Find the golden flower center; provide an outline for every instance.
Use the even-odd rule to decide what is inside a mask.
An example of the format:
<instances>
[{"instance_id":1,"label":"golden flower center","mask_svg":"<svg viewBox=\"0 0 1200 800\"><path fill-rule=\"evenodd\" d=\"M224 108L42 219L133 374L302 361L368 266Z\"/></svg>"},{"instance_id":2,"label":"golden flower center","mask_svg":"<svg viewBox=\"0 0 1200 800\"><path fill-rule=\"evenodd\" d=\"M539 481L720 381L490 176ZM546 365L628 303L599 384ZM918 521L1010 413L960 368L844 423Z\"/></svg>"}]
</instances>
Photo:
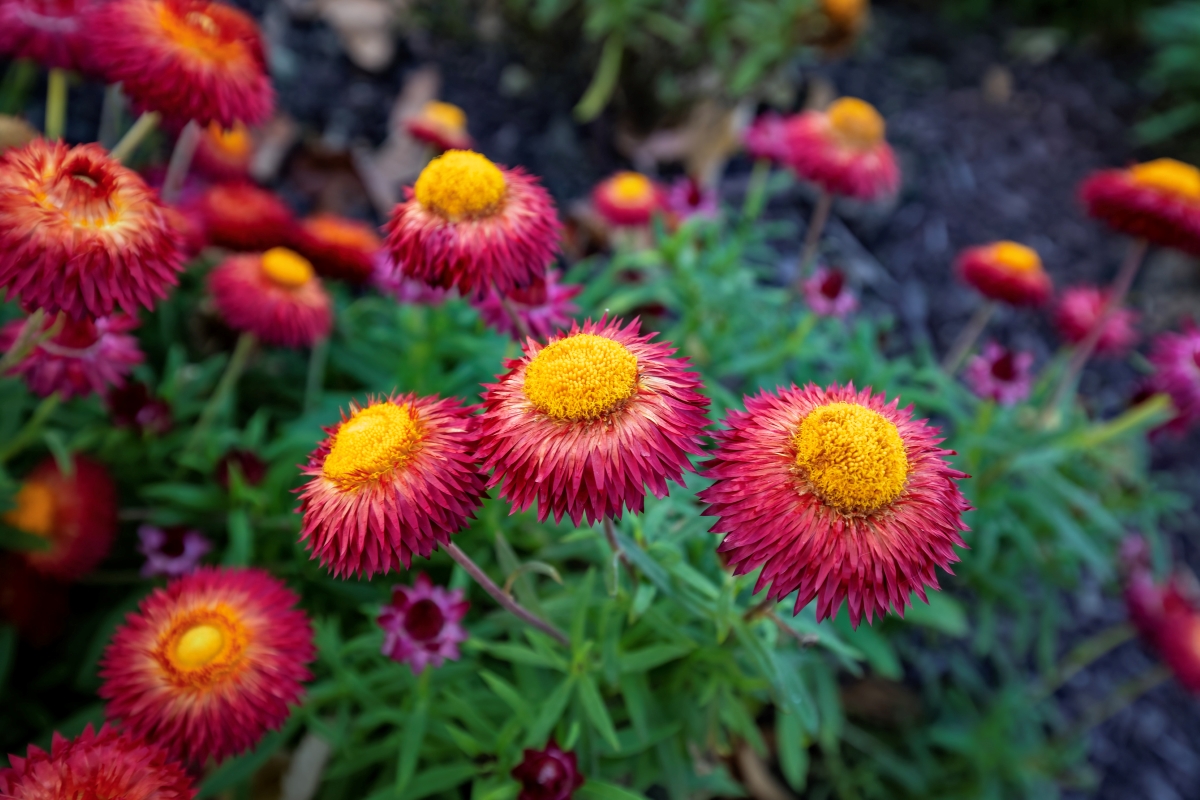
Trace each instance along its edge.
<instances>
[{"instance_id":1,"label":"golden flower center","mask_svg":"<svg viewBox=\"0 0 1200 800\"><path fill-rule=\"evenodd\" d=\"M160 634L153 655L174 685L181 687L205 688L221 682L237 669L250 639L250 633L234 609L222 603L207 607L195 608L178 615Z\"/></svg>"},{"instance_id":2,"label":"golden flower center","mask_svg":"<svg viewBox=\"0 0 1200 800\"><path fill-rule=\"evenodd\" d=\"M613 200L619 204L630 205L645 203L652 197L654 190L652 182L645 176L636 172L627 171L619 173L609 180L610 193Z\"/></svg>"},{"instance_id":3,"label":"golden flower center","mask_svg":"<svg viewBox=\"0 0 1200 800\"><path fill-rule=\"evenodd\" d=\"M465 112L459 107L453 104L439 101L430 101L425 104L420 115L424 120L437 127L459 131L463 130L467 123Z\"/></svg>"},{"instance_id":4,"label":"golden flower center","mask_svg":"<svg viewBox=\"0 0 1200 800\"><path fill-rule=\"evenodd\" d=\"M176 663L188 669L194 669L206 666L216 658L225 646L225 638L220 628L210 624L200 624L189 629L179 637L174 654Z\"/></svg>"},{"instance_id":5,"label":"golden flower center","mask_svg":"<svg viewBox=\"0 0 1200 800\"><path fill-rule=\"evenodd\" d=\"M221 28L210 15L192 10L181 16L165 2L158 2L157 20L165 36L175 44L194 55L201 56L210 61L219 62L240 58L243 53L243 45L235 39L223 38Z\"/></svg>"},{"instance_id":6,"label":"golden flower center","mask_svg":"<svg viewBox=\"0 0 1200 800\"><path fill-rule=\"evenodd\" d=\"M408 463L420 444L422 437L418 418L411 407L382 402L359 410L340 426L323 465L323 475L344 489L353 488L367 481L377 479Z\"/></svg>"},{"instance_id":7,"label":"golden flower center","mask_svg":"<svg viewBox=\"0 0 1200 800\"><path fill-rule=\"evenodd\" d=\"M482 155L472 151L450 150L430 162L420 174L414 186L415 197L422 206L451 221L486 216L495 212L503 202L507 188L503 172L493 163Z\"/></svg>"},{"instance_id":8,"label":"golden flower center","mask_svg":"<svg viewBox=\"0 0 1200 800\"><path fill-rule=\"evenodd\" d=\"M813 410L801 422L793 440L797 453L795 463L802 470L815 493L828 505L844 513L869 514L892 503L903 491L908 477L909 465L905 446L896 425L874 410L849 402L834 402Z\"/></svg>"},{"instance_id":9,"label":"golden flower center","mask_svg":"<svg viewBox=\"0 0 1200 800\"><path fill-rule=\"evenodd\" d=\"M597 419L614 411L637 392L637 357L620 343L600 335L582 333L567 337L545 347L532 359L526 368L523 391L537 410L555 419L567 421L583 421Z\"/></svg>"},{"instance_id":10,"label":"golden flower center","mask_svg":"<svg viewBox=\"0 0 1200 800\"><path fill-rule=\"evenodd\" d=\"M1031 248L1011 241L1003 241L995 244L991 247L991 255L997 264L1012 272L1019 273L1028 273L1042 270L1042 262L1037 252Z\"/></svg>"},{"instance_id":11,"label":"golden flower center","mask_svg":"<svg viewBox=\"0 0 1200 800\"><path fill-rule=\"evenodd\" d=\"M826 112L829 123L838 138L847 144L857 149L865 150L873 147L884 139L886 128L883 118L872 105L860 99L849 97L843 97L834 102Z\"/></svg>"},{"instance_id":12,"label":"golden flower center","mask_svg":"<svg viewBox=\"0 0 1200 800\"><path fill-rule=\"evenodd\" d=\"M236 158L244 158L251 150L252 140L246 127L238 122L233 128L225 129L216 121L210 123L207 130L210 140L217 150Z\"/></svg>"},{"instance_id":13,"label":"golden flower center","mask_svg":"<svg viewBox=\"0 0 1200 800\"><path fill-rule=\"evenodd\" d=\"M1164 158L1133 166L1130 170L1134 181L1140 185L1156 189L1194 201L1200 201L1200 170L1193 166L1170 158Z\"/></svg>"},{"instance_id":14,"label":"golden flower center","mask_svg":"<svg viewBox=\"0 0 1200 800\"><path fill-rule=\"evenodd\" d=\"M261 263L263 272L271 282L282 288L293 289L302 287L312 280L314 274L314 270L310 262L302 256L291 250L280 246L269 250L262 255Z\"/></svg>"},{"instance_id":15,"label":"golden flower center","mask_svg":"<svg viewBox=\"0 0 1200 800\"><path fill-rule=\"evenodd\" d=\"M5 523L23 532L44 537L49 536L53 529L57 504L55 494L52 488L40 482L28 481L21 486L15 497L15 507L4 514L3 519Z\"/></svg>"}]
</instances>

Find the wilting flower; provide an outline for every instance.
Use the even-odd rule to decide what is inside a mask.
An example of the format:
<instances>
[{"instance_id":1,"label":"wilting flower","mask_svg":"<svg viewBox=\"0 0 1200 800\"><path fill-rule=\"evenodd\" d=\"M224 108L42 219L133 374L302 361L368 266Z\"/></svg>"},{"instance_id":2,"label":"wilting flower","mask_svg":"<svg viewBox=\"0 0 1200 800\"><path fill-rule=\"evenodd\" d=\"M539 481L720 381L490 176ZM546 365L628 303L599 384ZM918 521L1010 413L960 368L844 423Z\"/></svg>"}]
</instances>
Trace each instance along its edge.
<instances>
[{"instance_id":1,"label":"wilting flower","mask_svg":"<svg viewBox=\"0 0 1200 800\"><path fill-rule=\"evenodd\" d=\"M66 581L75 580L89 573L107 556L115 536L117 524L116 489L104 466L76 454L71 475L62 474L54 457L45 459L28 474L14 498L16 507L0 515L4 523L22 532L46 539L49 548L22 552L20 556L33 568L42 574Z\"/></svg>"},{"instance_id":2,"label":"wilting flower","mask_svg":"<svg viewBox=\"0 0 1200 800\"><path fill-rule=\"evenodd\" d=\"M292 241L295 221L290 209L273 193L247 182L237 182L212 185L189 208L201 219L207 239L212 245L247 252L260 252L276 247L289 245Z\"/></svg>"},{"instance_id":3,"label":"wilting flower","mask_svg":"<svg viewBox=\"0 0 1200 800\"><path fill-rule=\"evenodd\" d=\"M59 333L35 346L27 356L10 369L10 373L21 375L34 393L44 397L59 392L64 399L104 393L109 386L121 386L132 368L144 360L136 338L128 333L139 325L136 318L119 313L106 317L79 320L63 319ZM27 324L27 320L20 318L0 328L0 352L8 351ZM54 317L43 319L43 332L55 325Z\"/></svg>"},{"instance_id":4,"label":"wilting flower","mask_svg":"<svg viewBox=\"0 0 1200 800\"><path fill-rule=\"evenodd\" d=\"M428 666L439 667L447 660L458 660L460 656L458 645L467 639L467 634L460 622L470 607L461 589L447 590L433 585L426 575L422 574L417 577L414 587L393 586L391 603L383 607L376 621L384 631L383 654L397 662L408 663L415 674L420 674Z\"/></svg>"},{"instance_id":5,"label":"wilting flower","mask_svg":"<svg viewBox=\"0 0 1200 800\"><path fill-rule=\"evenodd\" d=\"M1155 244L1178 249L1194 255L1200 255L1200 168L1171 159L1164 158L1122 169L1101 171L1093 175L1082 184L1080 194L1089 214L1119 231Z\"/></svg>"},{"instance_id":6,"label":"wilting flower","mask_svg":"<svg viewBox=\"0 0 1200 800\"><path fill-rule=\"evenodd\" d=\"M169 759L166 750L137 736L106 726L96 732L89 723L80 736L70 741L54 732L49 753L30 745L26 757L10 756L11 768L0 770L0 797L22 800L117 798L121 800L191 800L196 792L191 779L182 767Z\"/></svg>"},{"instance_id":7,"label":"wilting flower","mask_svg":"<svg viewBox=\"0 0 1200 800\"><path fill-rule=\"evenodd\" d=\"M854 293L847 287L844 273L839 269L820 267L802 285L803 294L810 309L817 315L835 317L841 319L854 312L858 306L858 300Z\"/></svg>"},{"instance_id":8,"label":"wilting flower","mask_svg":"<svg viewBox=\"0 0 1200 800\"><path fill-rule=\"evenodd\" d=\"M597 185L592 192L592 204L603 220L611 226L637 227L647 225L655 213L662 210L665 198L663 188L642 173L622 170Z\"/></svg>"},{"instance_id":9,"label":"wilting flower","mask_svg":"<svg viewBox=\"0 0 1200 800\"><path fill-rule=\"evenodd\" d=\"M381 293L394 297L398 302L407 304L436 305L443 303L450 293L448 290L430 286L424 282L407 276L387 251L383 250L376 254L371 281L372 285Z\"/></svg>"},{"instance_id":10,"label":"wilting flower","mask_svg":"<svg viewBox=\"0 0 1200 800\"><path fill-rule=\"evenodd\" d=\"M825 111L807 111L787 119L785 153L788 165L802 178L812 182L827 192L864 201L871 201L894 195L899 187L900 175L894 154L885 137L886 126L882 117L872 105L860 99L847 97L837 100Z\"/></svg>"},{"instance_id":11,"label":"wilting flower","mask_svg":"<svg viewBox=\"0 0 1200 800\"><path fill-rule=\"evenodd\" d=\"M753 159L764 159L777 164L786 164L788 160L788 148L787 125L785 118L776 112L767 111L757 117L744 131L742 139L745 150Z\"/></svg>"},{"instance_id":12,"label":"wilting flower","mask_svg":"<svg viewBox=\"0 0 1200 800\"><path fill-rule=\"evenodd\" d=\"M584 779L579 771L575 752L564 752L552 739L543 750L525 749L521 761L510 773L522 786L516 800L570 800L575 790L583 785Z\"/></svg>"},{"instance_id":13,"label":"wilting flower","mask_svg":"<svg viewBox=\"0 0 1200 800\"><path fill-rule=\"evenodd\" d=\"M376 257L384 243L371 224L330 214L319 214L301 221L297 227L294 240L297 251L310 260L319 275L326 278L343 280L355 284L362 284L370 280L374 270Z\"/></svg>"},{"instance_id":14,"label":"wilting flower","mask_svg":"<svg viewBox=\"0 0 1200 800\"><path fill-rule=\"evenodd\" d=\"M231 473L235 470L239 473L244 484L252 487L261 484L267 473L269 465L253 451L235 448L228 451L217 463L214 470L214 478L217 484L228 492L231 484Z\"/></svg>"},{"instance_id":15,"label":"wilting flower","mask_svg":"<svg viewBox=\"0 0 1200 800\"><path fill-rule=\"evenodd\" d=\"M191 166L198 173L216 182L247 181L254 150L253 140L247 128L239 122L226 130L220 123L213 121L205 128L198 142Z\"/></svg>"},{"instance_id":16,"label":"wilting flower","mask_svg":"<svg viewBox=\"0 0 1200 800\"><path fill-rule=\"evenodd\" d=\"M1064 290L1055 312L1055 323L1060 335L1070 344L1077 345L1083 342L1099 322L1105 311L1111 293L1094 286L1074 286ZM1109 314L1095 348L1096 355L1120 356L1125 353L1136 344L1138 337L1136 327L1138 315L1134 310L1119 306Z\"/></svg>"},{"instance_id":17,"label":"wilting flower","mask_svg":"<svg viewBox=\"0 0 1200 800\"><path fill-rule=\"evenodd\" d=\"M714 218L718 212L718 197L715 191L702 188L697 181L690 177L682 177L672 184L665 193L664 209L674 222L681 222L693 217Z\"/></svg>"},{"instance_id":18,"label":"wilting flower","mask_svg":"<svg viewBox=\"0 0 1200 800\"><path fill-rule=\"evenodd\" d=\"M265 121L273 111L274 101L261 34L253 19L232 6L207 0L112 0L94 19L91 45L108 82L120 83L136 110L158 112L175 128L194 120L203 127L214 121L227 129L238 123L255 124Z\"/></svg>"},{"instance_id":19,"label":"wilting flower","mask_svg":"<svg viewBox=\"0 0 1200 800\"><path fill-rule=\"evenodd\" d=\"M152 395L146 385L140 382L127 382L122 386L109 391L107 400L113 423L119 427L133 428L140 433L144 431L156 435L162 435L170 430L173 422L170 406L163 400Z\"/></svg>"},{"instance_id":20,"label":"wilting flower","mask_svg":"<svg viewBox=\"0 0 1200 800\"><path fill-rule=\"evenodd\" d=\"M0 157L0 282L9 297L18 296L26 308L41 308L50 314L62 310L74 319L108 316L116 307L134 315L140 306L150 308L175 283L182 268L179 238L167 221L157 197L137 174L117 163L98 145L87 144L73 148L39 139L20 149L10 150Z\"/></svg>"},{"instance_id":21,"label":"wilting flower","mask_svg":"<svg viewBox=\"0 0 1200 800\"><path fill-rule=\"evenodd\" d=\"M193 571L200 565L200 561L211 549L211 543L201 532L177 526L165 528L142 524L138 529L139 544L137 549L146 559L139 573L144 577L163 576L177 577Z\"/></svg>"},{"instance_id":22,"label":"wilting flower","mask_svg":"<svg viewBox=\"0 0 1200 800\"><path fill-rule=\"evenodd\" d=\"M571 300L581 292L583 287L578 285L560 283L560 272L553 270L548 270L544 279L540 279L529 287L512 290L506 294L509 305L515 314L523 320L531 335L537 338L547 338L554 332L569 325L579 309ZM521 333L505 308L501 296L493 289L481 300L475 301L474 305L487 325L500 332L519 340Z\"/></svg>"},{"instance_id":23,"label":"wilting flower","mask_svg":"<svg viewBox=\"0 0 1200 800\"><path fill-rule=\"evenodd\" d=\"M452 149L428 163L411 189L406 189L406 202L397 205L387 226L387 247L404 274L440 288L457 287L464 296L482 296L491 287L503 292L529 284L542 275L557 251L560 227L551 197L535 179L518 168L510 170L498 167L479 153Z\"/></svg>"},{"instance_id":24,"label":"wilting flower","mask_svg":"<svg viewBox=\"0 0 1200 800\"><path fill-rule=\"evenodd\" d=\"M0 0L0 55L15 59L28 58L50 68L85 71L92 67L92 58L87 37L96 10L104 5L102 0Z\"/></svg>"},{"instance_id":25,"label":"wilting flower","mask_svg":"<svg viewBox=\"0 0 1200 800\"><path fill-rule=\"evenodd\" d=\"M960 515L970 509L956 482L968 476L950 467L944 457L954 453L938 448L937 429L912 419L912 409L899 409L897 399L888 404L882 394L835 385L825 390L811 384L746 398L746 412L729 411L724 429L715 434L719 447L703 471L715 482L698 496L710 505L705 514L718 517L712 532L727 534L719 548L739 576L762 566L755 592L769 586L767 597L778 601L797 590L796 614L815 598L817 621L833 616L846 599L852 626L893 609L902 615L914 591L924 601L926 587L939 588L934 567L946 569L958 559L953 548L964 545L959 532L967 530Z\"/></svg>"},{"instance_id":26,"label":"wilting flower","mask_svg":"<svg viewBox=\"0 0 1200 800\"><path fill-rule=\"evenodd\" d=\"M982 398L992 400L1002 405L1013 405L1026 399L1031 391L1033 354L1029 352L1020 352L1007 349L994 342L987 342L982 353L971 358L964 371L964 378L974 394Z\"/></svg>"},{"instance_id":27,"label":"wilting flower","mask_svg":"<svg viewBox=\"0 0 1200 800\"><path fill-rule=\"evenodd\" d=\"M523 346L523 357L506 362L509 372L485 387L479 454L484 472L495 469L487 487L500 486L500 495L511 503L513 513L527 509L537 500L539 522L552 515L557 523L566 514L576 526L585 516L590 525L605 517L620 519L624 507L634 514L642 511L647 488L656 498L666 497L668 479L681 484L684 471L693 471L688 455L701 453L700 434L706 423L707 399L698 392L700 381L668 343L650 343L655 334L640 334L638 320L623 326L619 319L573 324L569 333L554 336L544 345L529 339Z\"/></svg>"},{"instance_id":28,"label":"wilting flower","mask_svg":"<svg viewBox=\"0 0 1200 800\"><path fill-rule=\"evenodd\" d=\"M1185 323L1179 333L1171 332L1161 334L1153 341L1149 359L1156 369L1149 383L1154 391L1167 394L1171 399L1177 414L1166 427L1179 433L1200 421L1200 328L1194 323Z\"/></svg>"},{"instance_id":29,"label":"wilting flower","mask_svg":"<svg viewBox=\"0 0 1200 800\"><path fill-rule=\"evenodd\" d=\"M467 116L459 106L439 101L428 101L419 113L404 122L405 129L411 136L440 150L469 150L474 144L467 130Z\"/></svg>"},{"instance_id":30,"label":"wilting flower","mask_svg":"<svg viewBox=\"0 0 1200 800\"><path fill-rule=\"evenodd\" d=\"M966 249L957 258L955 268L961 279L989 299L1003 302L1016 306L1038 306L1046 302L1051 296L1052 286L1049 276L1045 272L1039 255L1031 248L1008 240Z\"/></svg>"},{"instance_id":31,"label":"wilting flower","mask_svg":"<svg viewBox=\"0 0 1200 800\"><path fill-rule=\"evenodd\" d=\"M296 348L308 347L329 334L332 326L331 301L309 262L293 251L276 247L262 254L242 254L230 256L209 274L209 286L217 311L226 324L235 330L252 333L267 344Z\"/></svg>"},{"instance_id":32,"label":"wilting flower","mask_svg":"<svg viewBox=\"0 0 1200 800\"><path fill-rule=\"evenodd\" d=\"M472 413L457 400L405 395L351 406L350 416L325 431L330 435L314 450L302 472L311 478L301 491L301 511L304 515L301 539L316 558L336 576L371 575L410 565L413 555L428 557L439 544L444 544L472 518L485 494L483 479L476 467L477 423Z\"/></svg>"},{"instance_id":33,"label":"wilting flower","mask_svg":"<svg viewBox=\"0 0 1200 800\"><path fill-rule=\"evenodd\" d=\"M125 730L159 743L175 758L198 766L210 758L219 761L253 747L267 731L278 729L289 715L289 705L300 700L304 684L311 676L305 666L315 658L312 629L304 612L294 608L299 598L281 582L259 569L202 567L151 593L116 631L101 661L99 696L107 701L106 716L119 722Z\"/></svg>"}]
</instances>

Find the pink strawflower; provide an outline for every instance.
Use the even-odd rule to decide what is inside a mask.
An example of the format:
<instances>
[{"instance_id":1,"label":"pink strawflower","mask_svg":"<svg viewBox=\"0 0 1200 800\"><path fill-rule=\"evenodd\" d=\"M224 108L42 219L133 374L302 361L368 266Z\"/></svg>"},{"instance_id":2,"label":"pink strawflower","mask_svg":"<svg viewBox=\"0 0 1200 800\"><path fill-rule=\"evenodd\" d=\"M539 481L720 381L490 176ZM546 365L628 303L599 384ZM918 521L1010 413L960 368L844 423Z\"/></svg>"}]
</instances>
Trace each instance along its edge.
<instances>
[{"instance_id":1,"label":"pink strawflower","mask_svg":"<svg viewBox=\"0 0 1200 800\"><path fill-rule=\"evenodd\" d=\"M459 645L469 637L460 622L470 606L461 589L448 590L433 585L426 575L419 574L413 587L394 585L392 602L382 608L377 620L385 635L382 653L397 662L409 664L414 674L420 674L428 665L438 669L446 660L460 659Z\"/></svg>"},{"instance_id":2,"label":"pink strawflower","mask_svg":"<svg viewBox=\"0 0 1200 800\"><path fill-rule=\"evenodd\" d=\"M120 387L133 367L145 360L136 338L128 333L138 326L138 319L119 313L95 319L72 320L64 316L60 332L32 349L25 358L11 368L9 373L21 375L34 393L44 397L58 392L66 399L104 393L111 387ZM0 329L0 352L7 352L27 322L24 318L9 323ZM56 322L52 316L44 320L42 330L47 330Z\"/></svg>"},{"instance_id":3,"label":"pink strawflower","mask_svg":"<svg viewBox=\"0 0 1200 800\"><path fill-rule=\"evenodd\" d=\"M1008 350L994 342L987 342L982 354L972 357L964 371L964 377L971 390L979 397L996 401L1002 405L1013 405L1026 399L1031 391L1033 353Z\"/></svg>"},{"instance_id":4,"label":"pink strawflower","mask_svg":"<svg viewBox=\"0 0 1200 800\"><path fill-rule=\"evenodd\" d=\"M140 572L143 577L163 576L176 577L195 571L201 560L211 549L211 542L198 531L174 526L165 529L149 525L141 525L138 530L139 543L137 550L147 558Z\"/></svg>"},{"instance_id":5,"label":"pink strawflower","mask_svg":"<svg viewBox=\"0 0 1200 800\"><path fill-rule=\"evenodd\" d=\"M1161 334L1154 340L1149 358L1156 370L1151 379L1151 385L1154 390L1169 395L1176 410L1176 417L1164 427L1181 433L1200 420L1200 327L1189 321L1178 333L1170 332Z\"/></svg>"},{"instance_id":6,"label":"pink strawflower","mask_svg":"<svg viewBox=\"0 0 1200 800\"><path fill-rule=\"evenodd\" d=\"M510 306L525 323L533 337L540 339L547 338L557 331L570 325L579 308L571 300L581 292L583 286L559 283L561 275L557 270L548 270L544 280L540 279L528 288L510 290L507 295ZM488 326L519 341L522 336L505 309L500 295L493 288L484 298L475 302L475 307Z\"/></svg>"},{"instance_id":7,"label":"pink strawflower","mask_svg":"<svg viewBox=\"0 0 1200 800\"><path fill-rule=\"evenodd\" d=\"M819 267L812 276L804 281L802 288L805 299L811 310L821 316L844 318L858 309L858 299L846 285L844 272L835 268Z\"/></svg>"},{"instance_id":8,"label":"pink strawflower","mask_svg":"<svg viewBox=\"0 0 1200 800\"><path fill-rule=\"evenodd\" d=\"M422 281L407 276L386 250L382 250L374 257L374 269L370 282L381 293L392 296L400 303L437 306L444 302L450 294L449 290L430 286Z\"/></svg>"},{"instance_id":9,"label":"pink strawflower","mask_svg":"<svg viewBox=\"0 0 1200 800\"><path fill-rule=\"evenodd\" d=\"M765 159L777 164L787 163L788 139L786 119L775 111L767 111L757 117L744 131L742 139L745 150L754 159Z\"/></svg>"},{"instance_id":10,"label":"pink strawflower","mask_svg":"<svg viewBox=\"0 0 1200 800\"><path fill-rule=\"evenodd\" d=\"M1095 286L1074 286L1064 290L1055 311L1055 322L1060 335L1070 344L1077 345L1085 340L1104 312L1110 293ZM1096 355L1119 356L1125 354L1139 339L1136 327L1139 316L1135 311L1120 306L1109 315L1095 349Z\"/></svg>"},{"instance_id":11,"label":"pink strawflower","mask_svg":"<svg viewBox=\"0 0 1200 800\"><path fill-rule=\"evenodd\" d=\"M717 216L719 208L717 193L710 189L705 189L691 177L682 177L670 185L666 192L664 205L667 213L675 222L681 222L694 217L713 218Z\"/></svg>"}]
</instances>

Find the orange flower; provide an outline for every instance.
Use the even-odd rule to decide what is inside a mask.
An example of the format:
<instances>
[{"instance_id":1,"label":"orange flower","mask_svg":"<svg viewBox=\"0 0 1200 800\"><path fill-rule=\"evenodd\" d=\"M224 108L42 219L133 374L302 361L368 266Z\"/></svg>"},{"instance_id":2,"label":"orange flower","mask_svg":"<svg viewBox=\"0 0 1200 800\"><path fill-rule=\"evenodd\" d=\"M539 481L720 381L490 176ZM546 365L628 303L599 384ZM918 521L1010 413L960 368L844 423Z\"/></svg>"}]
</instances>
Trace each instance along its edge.
<instances>
[{"instance_id":1,"label":"orange flower","mask_svg":"<svg viewBox=\"0 0 1200 800\"><path fill-rule=\"evenodd\" d=\"M1044 269L1039 255L1032 248L1010 241L1003 241L967 249L960 254L954 267L962 280L988 298L1017 306L1036 306L1044 304L1052 295L1052 283Z\"/></svg>"},{"instance_id":2,"label":"orange flower","mask_svg":"<svg viewBox=\"0 0 1200 800\"><path fill-rule=\"evenodd\" d=\"M295 234L295 245L297 250L312 262L317 272L323 277L343 280L355 284L363 284L370 280L374 271L376 258L384 243L373 225L331 214L318 214L299 222Z\"/></svg>"},{"instance_id":3,"label":"orange flower","mask_svg":"<svg viewBox=\"0 0 1200 800\"><path fill-rule=\"evenodd\" d=\"M253 334L267 344L296 348L308 347L328 334L333 324L330 299L308 260L286 248L274 248L263 254L246 254L230 256L209 274L209 285L218 313L231 328Z\"/></svg>"},{"instance_id":4,"label":"orange flower","mask_svg":"<svg viewBox=\"0 0 1200 800\"><path fill-rule=\"evenodd\" d=\"M801 178L813 182L827 192L864 201L871 201L894 195L899 187L900 175L894 153L885 138L886 126L882 117L872 105L858 98L845 97L836 101L825 111L807 111L788 119L785 133L787 144L783 151L788 164Z\"/></svg>"},{"instance_id":5,"label":"orange flower","mask_svg":"<svg viewBox=\"0 0 1200 800\"><path fill-rule=\"evenodd\" d=\"M420 113L405 122L405 129L412 136L441 150L469 150L474 144L467 130L467 118L462 109L453 104L437 101L430 101L425 104Z\"/></svg>"}]
</instances>

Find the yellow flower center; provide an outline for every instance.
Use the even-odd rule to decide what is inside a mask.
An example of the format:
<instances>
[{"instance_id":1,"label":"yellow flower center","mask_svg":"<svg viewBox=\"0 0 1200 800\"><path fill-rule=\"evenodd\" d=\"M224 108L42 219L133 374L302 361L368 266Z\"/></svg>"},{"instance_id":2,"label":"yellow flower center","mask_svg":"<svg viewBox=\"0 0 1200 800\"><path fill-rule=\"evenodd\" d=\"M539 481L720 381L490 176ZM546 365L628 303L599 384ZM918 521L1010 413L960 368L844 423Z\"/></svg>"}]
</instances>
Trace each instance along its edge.
<instances>
[{"instance_id":1,"label":"yellow flower center","mask_svg":"<svg viewBox=\"0 0 1200 800\"><path fill-rule=\"evenodd\" d=\"M421 113L422 118L437 127L459 131L463 130L467 123L466 115L462 109L454 104L438 101L429 101L424 106Z\"/></svg>"},{"instance_id":2,"label":"yellow flower center","mask_svg":"<svg viewBox=\"0 0 1200 800\"><path fill-rule=\"evenodd\" d=\"M302 287L312 280L314 271L310 262L302 256L292 250L281 247L276 247L265 252L262 257L262 271L276 285L283 288L293 289Z\"/></svg>"},{"instance_id":3,"label":"yellow flower center","mask_svg":"<svg viewBox=\"0 0 1200 800\"><path fill-rule=\"evenodd\" d=\"M225 637L218 626L207 624L200 624L187 630L179 639L175 649L175 662L188 669L194 669L206 666L214 660L225 646Z\"/></svg>"},{"instance_id":4,"label":"yellow flower center","mask_svg":"<svg viewBox=\"0 0 1200 800\"><path fill-rule=\"evenodd\" d=\"M1200 170L1193 166L1170 158L1162 158L1132 167L1130 171L1135 182L1141 185L1153 188L1194 201L1200 201Z\"/></svg>"},{"instance_id":5,"label":"yellow flower center","mask_svg":"<svg viewBox=\"0 0 1200 800\"><path fill-rule=\"evenodd\" d=\"M214 121L209 124L207 131L210 140L216 149L235 158L244 158L250 151L252 142L248 131L244 125L238 123L232 128L226 130L218 123Z\"/></svg>"},{"instance_id":6,"label":"yellow flower center","mask_svg":"<svg viewBox=\"0 0 1200 800\"><path fill-rule=\"evenodd\" d=\"M869 149L884 139L886 128L883 118L872 105L860 99L849 97L844 97L834 102L827 111L827 117L832 128L841 140L854 148L864 150Z\"/></svg>"},{"instance_id":7,"label":"yellow flower center","mask_svg":"<svg viewBox=\"0 0 1200 800\"><path fill-rule=\"evenodd\" d=\"M16 507L4 514L3 519L5 523L23 532L39 536L49 536L53 529L57 504L53 489L42 483L28 481L22 485L15 497Z\"/></svg>"},{"instance_id":8,"label":"yellow flower center","mask_svg":"<svg viewBox=\"0 0 1200 800\"><path fill-rule=\"evenodd\" d=\"M877 412L855 403L836 402L814 409L801 422L793 440L797 453L795 463L803 472L814 491L826 504L844 513L869 514L892 503L902 492L906 484L909 467L905 446L896 426Z\"/></svg>"},{"instance_id":9,"label":"yellow flower center","mask_svg":"<svg viewBox=\"0 0 1200 800\"><path fill-rule=\"evenodd\" d=\"M639 173L630 171L623 171L611 178L609 186L612 199L618 204L627 205L635 205L647 202L653 196L653 184L647 177Z\"/></svg>"},{"instance_id":10,"label":"yellow flower center","mask_svg":"<svg viewBox=\"0 0 1200 800\"><path fill-rule=\"evenodd\" d=\"M194 689L210 687L224 681L237 671L250 640L250 632L242 622L236 610L222 603L209 606L190 609L176 616L161 632L152 655L163 669L169 681L177 687Z\"/></svg>"},{"instance_id":11,"label":"yellow flower center","mask_svg":"<svg viewBox=\"0 0 1200 800\"><path fill-rule=\"evenodd\" d=\"M382 402L357 411L337 430L332 447L323 464L323 475L345 490L389 474L409 461L421 442L421 430L418 419L410 406L400 406L390 402Z\"/></svg>"},{"instance_id":12,"label":"yellow flower center","mask_svg":"<svg viewBox=\"0 0 1200 800\"><path fill-rule=\"evenodd\" d=\"M1037 252L1031 248L1012 241L1002 241L993 245L991 249L992 258L1000 265L1012 272L1019 273L1039 272L1042 268L1042 262Z\"/></svg>"},{"instance_id":13,"label":"yellow flower center","mask_svg":"<svg viewBox=\"0 0 1200 800\"><path fill-rule=\"evenodd\" d=\"M868 0L822 0L821 7L827 17L836 24L842 27L851 27L861 19L866 10Z\"/></svg>"},{"instance_id":14,"label":"yellow flower center","mask_svg":"<svg viewBox=\"0 0 1200 800\"><path fill-rule=\"evenodd\" d=\"M220 28L214 19L207 14L197 11L189 11L181 17L166 3L159 1L157 9L157 19L164 34L176 45L192 54L213 62L224 62L240 58L244 53L244 45L235 39L227 39L222 37Z\"/></svg>"},{"instance_id":15,"label":"yellow flower center","mask_svg":"<svg viewBox=\"0 0 1200 800\"><path fill-rule=\"evenodd\" d=\"M526 367L523 391L537 410L555 419L567 421L583 421L597 419L614 411L637 392L637 357L623 345L607 337L591 334L577 334L560 340L542 349Z\"/></svg>"},{"instance_id":16,"label":"yellow flower center","mask_svg":"<svg viewBox=\"0 0 1200 800\"><path fill-rule=\"evenodd\" d=\"M450 150L430 162L420 174L414 186L415 199L424 207L451 221L486 216L494 213L503 202L507 188L503 172L486 157L472 151Z\"/></svg>"}]
</instances>

